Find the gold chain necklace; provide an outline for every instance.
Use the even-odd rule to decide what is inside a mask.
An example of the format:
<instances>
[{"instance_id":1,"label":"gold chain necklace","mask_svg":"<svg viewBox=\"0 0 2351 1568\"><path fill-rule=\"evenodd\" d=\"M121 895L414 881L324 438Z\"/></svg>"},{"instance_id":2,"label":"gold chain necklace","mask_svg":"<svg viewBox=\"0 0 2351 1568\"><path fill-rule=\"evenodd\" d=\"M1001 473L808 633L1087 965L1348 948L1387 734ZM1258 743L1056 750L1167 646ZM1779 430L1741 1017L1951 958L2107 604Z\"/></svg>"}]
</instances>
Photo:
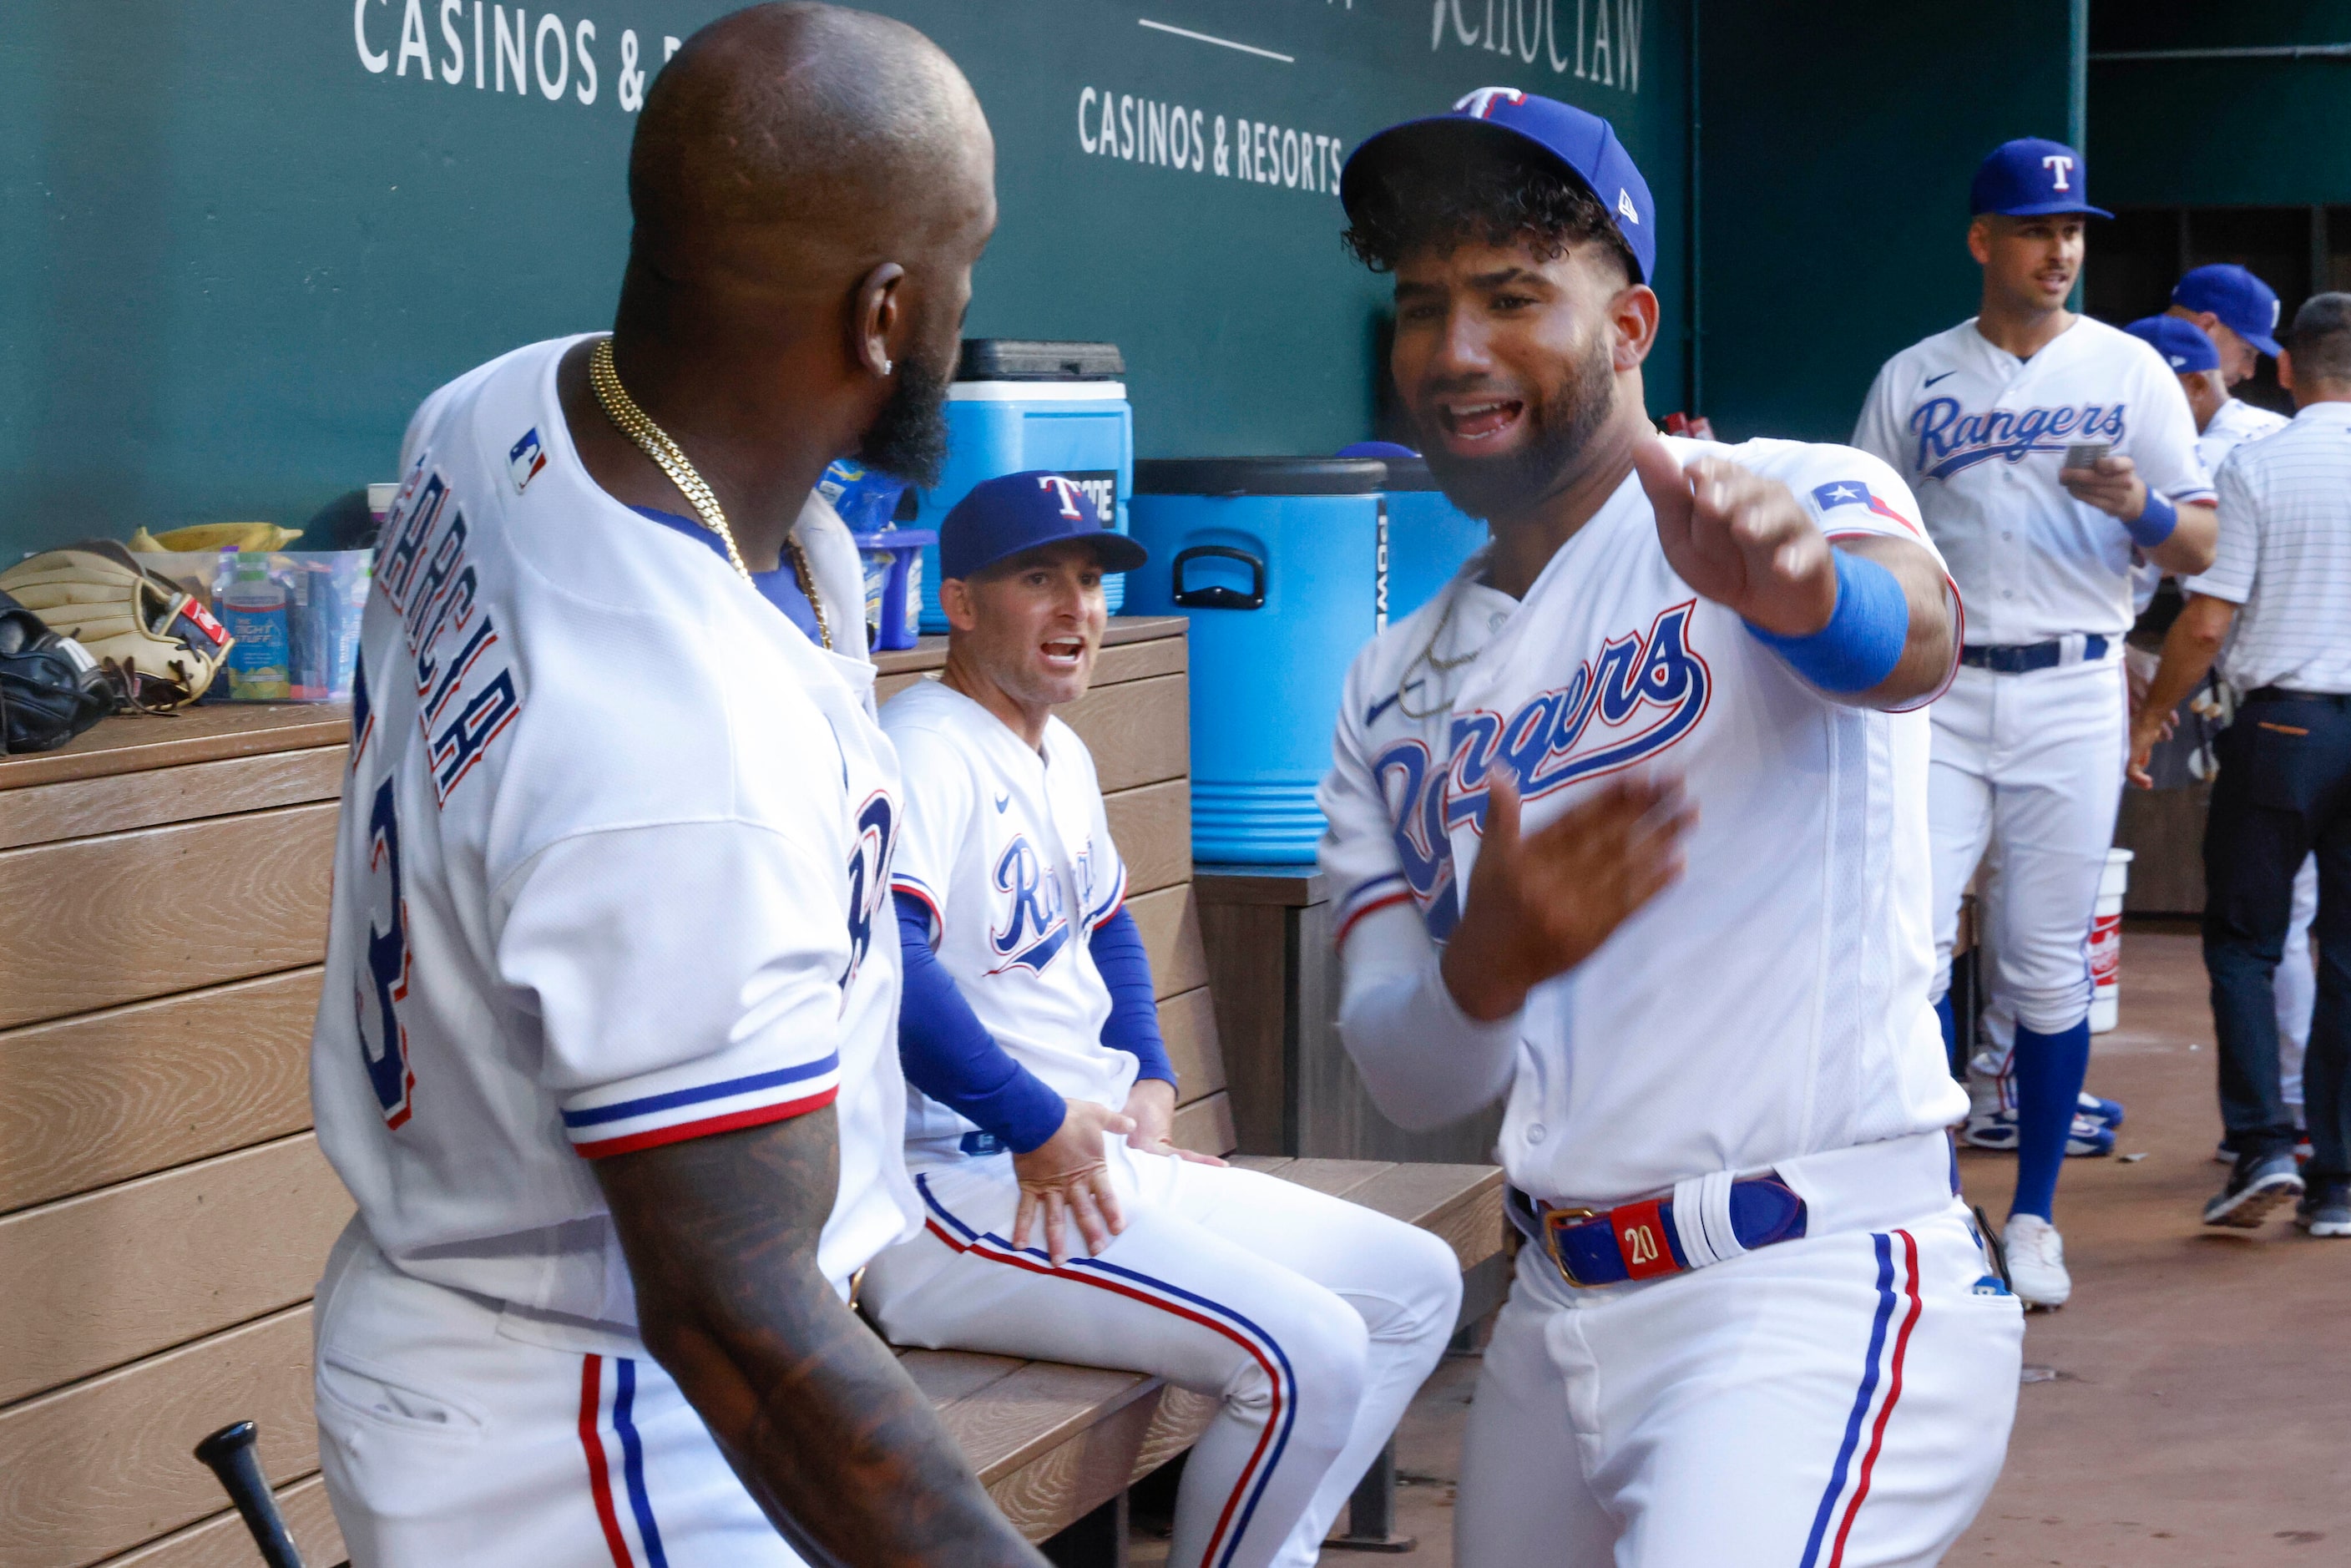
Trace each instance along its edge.
<instances>
[{"instance_id":1,"label":"gold chain necklace","mask_svg":"<svg viewBox=\"0 0 2351 1568\"><path fill-rule=\"evenodd\" d=\"M614 363L611 338L600 339L590 352L590 370L591 387L606 416L655 463L696 511L703 524L720 538L729 562L747 584L753 581L716 497L675 442L633 402L621 382ZM817 622L820 643L829 652L833 647L824 607L804 549L795 535L788 532L783 545Z\"/></svg>"}]
</instances>

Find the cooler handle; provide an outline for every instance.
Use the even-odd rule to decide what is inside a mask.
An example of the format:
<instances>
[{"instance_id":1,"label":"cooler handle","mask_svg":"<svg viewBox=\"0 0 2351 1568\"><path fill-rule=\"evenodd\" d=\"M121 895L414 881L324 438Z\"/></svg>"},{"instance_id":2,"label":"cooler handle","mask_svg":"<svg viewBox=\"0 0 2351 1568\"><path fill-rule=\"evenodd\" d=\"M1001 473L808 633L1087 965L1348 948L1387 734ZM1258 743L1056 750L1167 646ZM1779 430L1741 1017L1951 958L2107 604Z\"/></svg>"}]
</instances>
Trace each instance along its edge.
<instances>
[{"instance_id":1,"label":"cooler handle","mask_svg":"<svg viewBox=\"0 0 2351 1568\"><path fill-rule=\"evenodd\" d=\"M1265 562L1260 559L1238 549L1217 545L1189 547L1176 555L1172 565L1173 602L1178 607L1254 611L1265 605ZM1197 557L1230 559L1246 564L1251 572L1251 588L1247 593L1220 585L1186 590L1184 586L1185 565Z\"/></svg>"}]
</instances>

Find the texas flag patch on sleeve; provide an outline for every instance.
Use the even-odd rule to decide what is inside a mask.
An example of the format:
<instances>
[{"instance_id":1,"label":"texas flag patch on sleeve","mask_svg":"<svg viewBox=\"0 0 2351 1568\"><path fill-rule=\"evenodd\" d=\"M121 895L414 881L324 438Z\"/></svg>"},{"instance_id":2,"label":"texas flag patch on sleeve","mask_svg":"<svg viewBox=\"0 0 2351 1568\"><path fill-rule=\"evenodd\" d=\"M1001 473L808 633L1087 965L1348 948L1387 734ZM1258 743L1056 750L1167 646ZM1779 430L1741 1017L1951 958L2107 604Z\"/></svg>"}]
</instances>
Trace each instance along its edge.
<instances>
[{"instance_id":1,"label":"texas flag patch on sleeve","mask_svg":"<svg viewBox=\"0 0 2351 1568\"><path fill-rule=\"evenodd\" d=\"M1822 512L1824 527L1831 522L1826 514L1845 507L1860 507L1876 515L1899 524L1915 534L1921 531L1917 523L1901 513L1875 494L1865 481L1855 479L1834 482L1816 486L1810 493L1814 505Z\"/></svg>"}]
</instances>

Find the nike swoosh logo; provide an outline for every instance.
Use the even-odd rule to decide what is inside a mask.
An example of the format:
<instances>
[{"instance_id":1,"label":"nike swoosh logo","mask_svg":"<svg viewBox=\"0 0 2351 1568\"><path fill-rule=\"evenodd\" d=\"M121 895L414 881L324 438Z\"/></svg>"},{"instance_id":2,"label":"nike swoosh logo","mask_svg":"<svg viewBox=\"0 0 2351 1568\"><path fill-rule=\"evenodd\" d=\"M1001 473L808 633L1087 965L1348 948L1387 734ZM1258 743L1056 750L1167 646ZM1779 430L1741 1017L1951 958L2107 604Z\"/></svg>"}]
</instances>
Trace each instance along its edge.
<instances>
[{"instance_id":1,"label":"nike swoosh logo","mask_svg":"<svg viewBox=\"0 0 2351 1568\"><path fill-rule=\"evenodd\" d=\"M994 797L994 801L996 809L1000 814L1005 812L1008 809L1009 801L1009 794L1000 794Z\"/></svg>"},{"instance_id":2,"label":"nike swoosh logo","mask_svg":"<svg viewBox=\"0 0 2351 1568\"><path fill-rule=\"evenodd\" d=\"M1921 383L1922 387L1932 387L1938 382L1957 373L1957 371L1949 371L1927 379Z\"/></svg>"},{"instance_id":3,"label":"nike swoosh logo","mask_svg":"<svg viewBox=\"0 0 2351 1568\"><path fill-rule=\"evenodd\" d=\"M1367 727L1375 722L1383 713L1401 700L1402 695L1408 692L1418 689L1425 684L1424 680L1416 679L1389 696L1373 705L1366 712L1364 722Z\"/></svg>"}]
</instances>

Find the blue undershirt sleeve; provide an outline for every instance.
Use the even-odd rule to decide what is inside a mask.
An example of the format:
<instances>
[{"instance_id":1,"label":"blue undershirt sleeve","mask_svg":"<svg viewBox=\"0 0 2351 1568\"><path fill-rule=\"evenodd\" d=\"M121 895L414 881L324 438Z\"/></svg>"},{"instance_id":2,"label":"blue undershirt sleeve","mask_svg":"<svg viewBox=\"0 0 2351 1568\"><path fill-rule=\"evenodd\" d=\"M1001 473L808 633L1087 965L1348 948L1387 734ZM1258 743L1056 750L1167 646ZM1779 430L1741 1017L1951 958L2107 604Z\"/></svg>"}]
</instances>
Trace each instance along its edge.
<instances>
[{"instance_id":1,"label":"blue undershirt sleeve","mask_svg":"<svg viewBox=\"0 0 2351 1568\"><path fill-rule=\"evenodd\" d=\"M1101 1035L1103 1045L1134 1054L1141 1062L1137 1079L1161 1079L1174 1085L1178 1081L1168 1057L1159 1026L1149 960L1139 930L1131 912L1123 905L1094 927L1090 937L1092 956L1109 990L1113 1006Z\"/></svg>"},{"instance_id":2,"label":"blue undershirt sleeve","mask_svg":"<svg viewBox=\"0 0 2351 1568\"><path fill-rule=\"evenodd\" d=\"M998 1138L1016 1154L1029 1154L1057 1133L1067 1113L1064 1098L1014 1059L988 1033L931 948L928 906L908 894L894 894L904 967L899 1040L902 1065L908 1082Z\"/></svg>"}]
</instances>

